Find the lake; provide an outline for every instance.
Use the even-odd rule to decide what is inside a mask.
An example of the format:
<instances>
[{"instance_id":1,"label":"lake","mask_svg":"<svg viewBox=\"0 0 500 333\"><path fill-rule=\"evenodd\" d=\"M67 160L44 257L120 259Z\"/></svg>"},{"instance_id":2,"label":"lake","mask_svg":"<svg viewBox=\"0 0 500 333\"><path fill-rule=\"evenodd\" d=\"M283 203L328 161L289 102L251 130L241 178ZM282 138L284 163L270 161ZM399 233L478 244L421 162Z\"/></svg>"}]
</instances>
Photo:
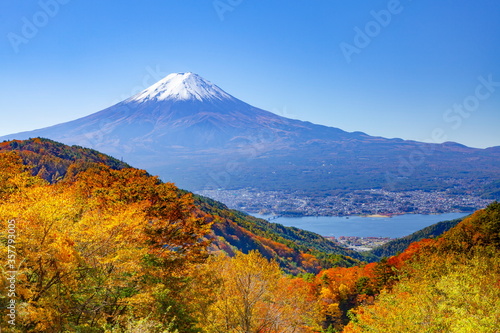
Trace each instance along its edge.
<instances>
[{"instance_id":1,"label":"lake","mask_svg":"<svg viewBox=\"0 0 500 333\"><path fill-rule=\"evenodd\" d=\"M415 214L398 215L391 217L366 217L360 216L338 217L334 216L304 217L280 217L273 220L274 216L255 214L250 214L256 217L267 219L272 218L271 222L314 232L324 236L331 236L384 237L397 238L406 236L414 232L441 221L451 220L469 215L465 213L448 213L446 214L425 215Z\"/></svg>"}]
</instances>

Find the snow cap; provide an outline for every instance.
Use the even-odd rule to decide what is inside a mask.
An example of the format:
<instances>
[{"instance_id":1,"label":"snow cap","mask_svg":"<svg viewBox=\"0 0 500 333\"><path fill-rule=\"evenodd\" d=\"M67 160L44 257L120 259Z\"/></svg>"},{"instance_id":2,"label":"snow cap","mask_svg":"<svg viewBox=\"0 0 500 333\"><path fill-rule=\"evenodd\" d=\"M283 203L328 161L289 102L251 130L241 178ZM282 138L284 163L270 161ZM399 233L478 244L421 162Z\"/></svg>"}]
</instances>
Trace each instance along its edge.
<instances>
[{"instance_id":1,"label":"snow cap","mask_svg":"<svg viewBox=\"0 0 500 333\"><path fill-rule=\"evenodd\" d=\"M150 100L164 101L165 100L190 100L195 99L201 101L214 100L235 99L217 86L194 73L189 72L187 73L172 73L143 91L132 97L128 100L131 101L142 102Z\"/></svg>"}]
</instances>

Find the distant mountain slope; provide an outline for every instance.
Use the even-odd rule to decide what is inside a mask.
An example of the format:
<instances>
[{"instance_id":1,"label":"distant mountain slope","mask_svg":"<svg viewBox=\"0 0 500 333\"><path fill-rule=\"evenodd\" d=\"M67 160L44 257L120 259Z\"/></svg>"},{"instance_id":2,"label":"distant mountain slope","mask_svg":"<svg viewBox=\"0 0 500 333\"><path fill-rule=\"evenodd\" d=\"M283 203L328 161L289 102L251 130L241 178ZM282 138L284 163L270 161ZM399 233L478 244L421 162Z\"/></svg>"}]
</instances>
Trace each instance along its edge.
<instances>
[{"instance_id":1,"label":"distant mountain slope","mask_svg":"<svg viewBox=\"0 0 500 333\"><path fill-rule=\"evenodd\" d=\"M276 190L314 192L327 192L333 189L359 189L382 188L393 190L411 190L420 189L433 190L453 188L458 193L472 190L495 197L500 189L494 181L500 179L500 148L476 149L453 143L436 144L375 137L359 132L350 133L339 129L286 118L252 106L230 95L212 83L193 73L176 73L169 76L134 96L104 110L76 120L42 129L5 136L0 139L26 139L32 137L45 137L65 143L94 148L133 164L191 191L207 189L230 189L250 187L260 190Z\"/></svg>"},{"instance_id":2,"label":"distant mountain slope","mask_svg":"<svg viewBox=\"0 0 500 333\"><path fill-rule=\"evenodd\" d=\"M356 252L336 245L328 240L314 233L271 223L264 220L255 218L234 210L230 210L222 204L211 199L195 196L195 205L198 210L198 215L214 221L212 233L207 236L212 240L211 250L215 251L222 250L233 256L237 250L246 253L252 250L257 250L270 259L275 259L285 271L290 273L317 272L323 268L335 266L351 266L357 264L365 258ZM131 168L129 165L94 150L73 146L71 147L51 140L35 138L23 141L8 141L0 144L0 153L15 152L19 154L25 164L32 168L32 173L52 182L65 181L70 182L77 178L78 173L102 164L116 170ZM181 193L189 193L182 190L176 189Z\"/></svg>"},{"instance_id":3,"label":"distant mountain slope","mask_svg":"<svg viewBox=\"0 0 500 333\"><path fill-rule=\"evenodd\" d=\"M385 244L378 247L368 252L380 258L393 256L404 251L409 247L411 243L420 241L420 240L428 238L434 238L439 236L454 227L464 219L463 218L439 222L404 237L390 241Z\"/></svg>"}]
</instances>

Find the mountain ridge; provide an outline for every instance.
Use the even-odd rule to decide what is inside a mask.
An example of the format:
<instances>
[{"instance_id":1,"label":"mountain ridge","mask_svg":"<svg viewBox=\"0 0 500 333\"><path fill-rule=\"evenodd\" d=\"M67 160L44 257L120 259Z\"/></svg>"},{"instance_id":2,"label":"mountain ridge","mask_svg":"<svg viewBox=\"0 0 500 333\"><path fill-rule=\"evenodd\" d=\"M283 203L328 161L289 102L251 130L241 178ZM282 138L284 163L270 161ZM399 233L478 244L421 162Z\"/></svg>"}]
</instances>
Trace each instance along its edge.
<instances>
[{"instance_id":1,"label":"mountain ridge","mask_svg":"<svg viewBox=\"0 0 500 333\"><path fill-rule=\"evenodd\" d=\"M500 174L500 147L477 149L454 143L425 143L407 140L376 137L360 132L346 132L341 129L283 117L252 106L232 96L214 84L193 73L171 74L143 91L102 111L65 123L41 129L4 136L0 139L27 139L31 137L45 137L68 144L93 148L159 175L166 181L173 181L181 187L193 190L255 187L262 190L271 189L310 191L315 190L385 188L406 189L425 188L429 182L445 188L458 186L460 191L471 191L464 183L483 182L476 187L491 184Z\"/></svg>"}]
</instances>

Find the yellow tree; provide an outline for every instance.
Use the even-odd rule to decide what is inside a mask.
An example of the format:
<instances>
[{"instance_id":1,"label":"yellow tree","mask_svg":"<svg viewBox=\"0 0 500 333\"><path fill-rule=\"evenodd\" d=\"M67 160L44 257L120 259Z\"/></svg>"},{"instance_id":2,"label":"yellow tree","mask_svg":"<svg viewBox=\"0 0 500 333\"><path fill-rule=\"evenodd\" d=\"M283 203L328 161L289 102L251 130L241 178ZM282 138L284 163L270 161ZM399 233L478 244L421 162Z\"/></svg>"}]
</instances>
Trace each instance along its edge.
<instances>
[{"instance_id":1,"label":"yellow tree","mask_svg":"<svg viewBox=\"0 0 500 333\"><path fill-rule=\"evenodd\" d=\"M363 332L417 332L496 333L500 324L500 258L498 249L490 248L476 249L474 254L447 253L445 257L440 254L422 256L407 269L408 276L397 283L392 291L383 291L373 305L363 306L354 311L351 322L343 329L345 333Z\"/></svg>"},{"instance_id":2,"label":"yellow tree","mask_svg":"<svg viewBox=\"0 0 500 333\"><path fill-rule=\"evenodd\" d=\"M0 221L16 220L18 236L16 246L20 260L17 279L18 327L29 332L79 331L89 328L130 330L132 326L151 327L169 326L177 312L186 307L181 294L192 266L205 258L206 242L202 239L211 227L194 207L191 198L170 184L163 184L143 171L134 169L118 171L100 166L77 175L76 181L51 185L25 174L15 157L9 156L11 160L1 175L9 183L0 205ZM179 316L174 325L185 327L187 333L190 324L186 317ZM8 237L2 229L0 240L5 243Z\"/></svg>"},{"instance_id":3,"label":"yellow tree","mask_svg":"<svg viewBox=\"0 0 500 333\"><path fill-rule=\"evenodd\" d=\"M28 166L23 165L21 157L15 152L2 152L0 155L0 199L6 199L9 195L22 190L25 188L39 184L44 184L43 180L39 178L31 176Z\"/></svg>"},{"instance_id":4,"label":"yellow tree","mask_svg":"<svg viewBox=\"0 0 500 333\"><path fill-rule=\"evenodd\" d=\"M89 170L79 175L76 186L80 200L87 201L86 209L101 211L107 209L110 205L125 204L142 204L145 220L142 226L143 238L142 246L147 251L141 262L145 288L148 292L132 298L135 302L141 302L149 297L155 301L154 317L164 323L170 322L171 318L176 317L176 327L187 332L192 331L192 319L191 312L184 296L190 277L193 273L194 265L204 261L207 255L206 249L208 244L204 236L211 231L211 220L194 206L192 195L179 190L173 184L160 182L157 177L152 177L142 170L132 169L114 170L101 166Z\"/></svg>"},{"instance_id":5,"label":"yellow tree","mask_svg":"<svg viewBox=\"0 0 500 333\"><path fill-rule=\"evenodd\" d=\"M300 332L310 332L309 326L314 325L314 305L308 297L308 290L300 285L300 281L296 281L283 277L278 264L274 262L270 262L254 250L247 255L239 253L233 258L219 256L212 258L208 264L219 278L218 285L214 293L214 301L204 314L207 320L206 331L212 333L229 333Z\"/></svg>"}]
</instances>

